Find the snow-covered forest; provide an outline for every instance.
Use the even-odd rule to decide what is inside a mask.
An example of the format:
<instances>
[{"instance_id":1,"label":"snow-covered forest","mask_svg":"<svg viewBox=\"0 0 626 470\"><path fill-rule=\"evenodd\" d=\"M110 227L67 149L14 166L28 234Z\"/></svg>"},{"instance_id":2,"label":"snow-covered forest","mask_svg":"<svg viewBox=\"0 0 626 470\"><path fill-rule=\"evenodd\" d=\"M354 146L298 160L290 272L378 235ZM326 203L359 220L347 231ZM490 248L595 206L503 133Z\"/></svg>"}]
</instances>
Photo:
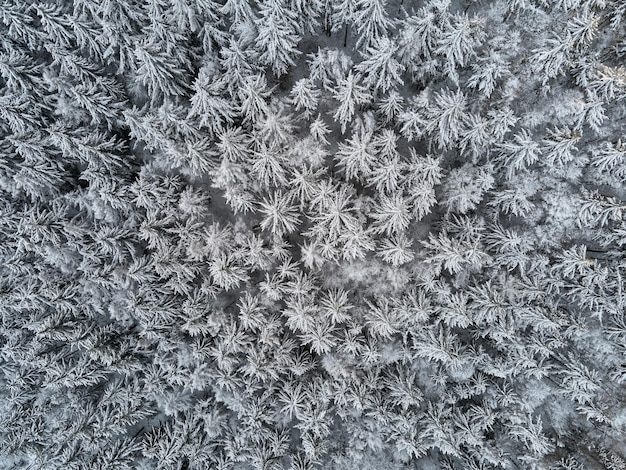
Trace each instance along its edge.
<instances>
[{"instance_id":1,"label":"snow-covered forest","mask_svg":"<svg viewBox=\"0 0 626 470\"><path fill-rule=\"evenodd\" d=\"M19 470L331 470L626 469L626 1L613 0L0 0L0 468Z\"/></svg>"}]
</instances>

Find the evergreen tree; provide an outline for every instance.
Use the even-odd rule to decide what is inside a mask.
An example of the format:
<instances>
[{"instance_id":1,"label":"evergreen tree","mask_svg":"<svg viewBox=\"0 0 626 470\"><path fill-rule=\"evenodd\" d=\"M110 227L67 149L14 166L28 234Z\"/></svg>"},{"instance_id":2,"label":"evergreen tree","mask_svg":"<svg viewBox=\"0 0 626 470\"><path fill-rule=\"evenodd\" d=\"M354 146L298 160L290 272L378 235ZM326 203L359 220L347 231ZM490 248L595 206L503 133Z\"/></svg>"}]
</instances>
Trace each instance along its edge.
<instances>
[{"instance_id":1,"label":"evergreen tree","mask_svg":"<svg viewBox=\"0 0 626 470\"><path fill-rule=\"evenodd\" d=\"M264 199L261 205L261 211L265 216L261 224L261 228L268 229L274 234L280 236L286 233L293 232L299 223L298 212L295 207L290 206L290 200L285 194L275 193L270 198Z\"/></svg>"},{"instance_id":2,"label":"evergreen tree","mask_svg":"<svg viewBox=\"0 0 626 470\"><path fill-rule=\"evenodd\" d=\"M494 179L489 168L484 168L472 167L469 163L462 167L451 171L447 179L444 192L444 202L447 206L449 211L457 211L463 214L476 207L482 199L485 192L493 186Z\"/></svg>"},{"instance_id":3,"label":"evergreen tree","mask_svg":"<svg viewBox=\"0 0 626 470\"><path fill-rule=\"evenodd\" d=\"M463 131L464 125L466 120L465 116L466 98L462 91L458 90L454 93L447 89L439 93L434 93L434 97L432 105L427 108L428 115L428 119L425 123L425 129L429 132L437 135L437 141L439 148L445 149L450 147L456 142Z\"/></svg>"},{"instance_id":4,"label":"evergreen tree","mask_svg":"<svg viewBox=\"0 0 626 470\"><path fill-rule=\"evenodd\" d=\"M259 16L256 22L258 33L256 41L256 47L259 54L259 59L262 64L271 67L274 74L280 76L286 73L289 67L295 65L294 56L298 54L297 44L300 38L297 32L296 13L285 5L283 0L264 0L261 4L259 10Z\"/></svg>"},{"instance_id":5,"label":"evergreen tree","mask_svg":"<svg viewBox=\"0 0 626 470\"><path fill-rule=\"evenodd\" d=\"M296 109L294 110L301 112L304 118L307 118L313 115L318 105L320 94L321 94L319 90L315 88L313 82L309 79L304 78L297 81L291 91L291 100Z\"/></svg>"},{"instance_id":6,"label":"evergreen tree","mask_svg":"<svg viewBox=\"0 0 626 470\"><path fill-rule=\"evenodd\" d=\"M394 57L396 51L396 47L388 38L383 38L375 41L366 51L365 60L358 64L355 69L364 75L363 83L375 92L381 91L384 93L390 89L394 89L398 85L404 84L401 77L404 68Z\"/></svg>"},{"instance_id":7,"label":"evergreen tree","mask_svg":"<svg viewBox=\"0 0 626 470\"><path fill-rule=\"evenodd\" d=\"M359 85L357 77L349 72L346 78L340 80L337 87L333 92L334 98L340 103L333 115L334 120L340 123L342 133L345 133L347 125L351 122L356 110L356 107L367 103L371 98L365 87Z\"/></svg>"},{"instance_id":8,"label":"evergreen tree","mask_svg":"<svg viewBox=\"0 0 626 470\"><path fill-rule=\"evenodd\" d=\"M137 44L134 51L137 65L135 73L134 83L141 86L145 87L147 94L150 98L151 104L155 105L164 99L174 99L179 96L184 96L187 94L186 79L186 70L178 64L169 62L169 57L159 50L155 44L147 43Z\"/></svg>"},{"instance_id":9,"label":"evergreen tree","mask_svg":"<svg viewBox=\"0 0 626 470\"><path fill-rule=\"evenodd\" d=\"M361 178L369 176L376 162L376 158L371 134L354 135L346 144L340 144L336 157L339 166L344 172L346 179Z\"/></svg>"},{"instance_id":10,"label":"evergreen tree","mask_svg":"<svg viewBox=\"0 0 626 470\"><path fill-rule=\"evenodd\" d=\"M245 122L250 122L255 123L265 116L269 113L269 107L266 99L271 95L272 91L267 88L267 82L264 75L259 74L246 77L238 90L238 96L241 101L241 113Z\"/></svg>"},{"instance_id":11,"label":"evergreen tree","mask_svg":"<svg viewBox=\"0 0 626 470\"><path fill-rule=\"evenodd\" d=\"M237 111L230 101L223 97L225 86L224 82L217 80L215 76L212 76L208 70L201 69L197 78L194 83L193 88L194 93L191 99L191 107L189 111L189 117L196 118L199 120L199 126L208 130L211 135L222 132L225 126L232 125Z\"/></svg>"},{"instance_id":12,"label":"evergreen tree","mask_svg":"<svg viewBox=\"0 0 626 470\"><path fill-rule=\"evenodd\" d=\"M387 4L386 0L357 0L356 10L354 14L354 21L358 34L356 45L357 50L365 46L366 49L378 40L387 37L389 31L393 26L393 22L386 13Z\"/></svg>"},{"instance_id":13,"label":"evergreen tree","mask_svg":"<svg viewBox=\"0 0 626 470\"><path fill-rule=\"evenodd\" d=\"M475 54L474 49L480 45L484 35L482 31L482 26L483 20L476 18L470 19L466 16L453 16L449 24L442 32L438 42L439 46L436 50L437 54L444 55L450 68L464 67L471 55Z\"/></svg>"}]
</instances>

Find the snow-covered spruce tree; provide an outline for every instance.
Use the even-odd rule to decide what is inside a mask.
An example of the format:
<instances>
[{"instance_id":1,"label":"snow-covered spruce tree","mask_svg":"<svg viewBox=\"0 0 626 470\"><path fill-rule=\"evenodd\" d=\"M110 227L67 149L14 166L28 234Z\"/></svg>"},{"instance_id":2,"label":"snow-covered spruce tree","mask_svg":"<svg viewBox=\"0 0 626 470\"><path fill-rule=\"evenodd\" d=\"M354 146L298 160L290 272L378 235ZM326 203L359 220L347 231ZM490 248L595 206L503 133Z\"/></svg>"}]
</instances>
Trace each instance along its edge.
<instances>
[{"instance_id":1,"label":"snow-covered spruce tree","mask_svg":"<svg viewBox=\"0 0 626 470\"><path fill-rule=\"evenodd\" d=\"M270 67L276 76L284 74L290 66L295 65L294 56L298 54L297 45L299 38L297 31L296 14L283 0L264 0L260 5L257 26L258 34L255 45L259 54L259 59L262 64Z\"/></svg>"},{"instance_id":2,"label":"snow-covered spruce tree","mask_svg":"<svg viewBox=\"0 0 626 470\"><path fill-rule=\"evenodd\" d=\"M334 97L337 101L338 105L333 115L334 120L340 123L341 127L341 132L345 133L347 125L351 122L355 114L357 107L366 103L372 98L365 87L359 84L359 78L350 71L346 78L339 81L337 86L333 93Z\"/></svg>"},{"instance_id":3,"label":"snow-covered spruce tree","mask_svg":"<svg viewBox=\"0 0 626 470\"><path fill-rule=\"evenodd\" d=\"M401 76L404 67L394 58L397 48L393 42L387 38L383 38L374 41L372 46L367 49L365 59L356 66L356 70L365 76L363 83L375 92L382 91L383 93L402 85L403 83Z\"/></svg>"}]
</instances>

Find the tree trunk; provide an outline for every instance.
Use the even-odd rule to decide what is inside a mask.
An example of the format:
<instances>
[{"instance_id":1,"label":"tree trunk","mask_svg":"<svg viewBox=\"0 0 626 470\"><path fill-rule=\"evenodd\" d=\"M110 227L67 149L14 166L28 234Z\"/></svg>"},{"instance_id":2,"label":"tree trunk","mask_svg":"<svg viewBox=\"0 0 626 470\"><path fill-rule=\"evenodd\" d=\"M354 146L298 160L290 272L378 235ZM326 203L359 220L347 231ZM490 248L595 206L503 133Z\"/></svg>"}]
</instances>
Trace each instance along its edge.
<instances>
[{"instance_id":1,"label":"tree trunk","mask_svg":"<svg viewBox=\"0 0 626 470\"><path fill-rule=\"evenodd\" d=\"M327 0L326 3L325 7L324 22L324 29L327 36L330 37L332 32L332 8L329 1Z\"/></svg>"}]
</instances>

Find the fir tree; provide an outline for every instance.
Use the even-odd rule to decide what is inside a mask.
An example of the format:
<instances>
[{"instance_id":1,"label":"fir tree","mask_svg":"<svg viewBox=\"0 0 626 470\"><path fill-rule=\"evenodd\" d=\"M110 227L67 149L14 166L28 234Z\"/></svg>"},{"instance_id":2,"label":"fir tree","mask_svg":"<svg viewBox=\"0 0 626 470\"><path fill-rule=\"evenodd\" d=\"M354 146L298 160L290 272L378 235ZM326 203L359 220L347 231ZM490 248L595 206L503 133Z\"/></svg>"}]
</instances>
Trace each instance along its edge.
<instances>
[{"instance_id":1,"label":"fir tree","mask_svg":"<svg viewBox=\"0 0 626 470\"><path fill-rule=\"evenodd\" d=\"M291 91L291 99L296 111L302 112L303 117L307 118L313 115L318 105L320 95L320 91L316 89L310 79L303 78L297 81Z\"/></svg>"},{"instance_id":2,"label":"fir tree","mask_svg":"<svg viewBox=\"0 0 626 470\"><path fill-rule=\"evenodd\" d=\"M269 107L266 100L273 91L267 88L267 82L264 75L258 74L257 75L245 77L244 82L239 85L238 96L241 101L241 112L245 122L250 122L255 123L265 116L269 113Z\"/></svg>"},{"instance_id":3,"label":"fir tree","mask_svg":"<svg viewBox=\"0 0 626 470\"><path fill-rule=\"evenodd\" d=\"M357 0L356 10L354 14L354 24L359 35L356 44L356 48L359 49L363 47L367 48L378 40L387 36L389 30L393 27L393 23L387 14L386 10L387 6L386 0Z\"/></svg>"},{"instance_id":4,"label":"fir tree","mask_svg":"<svg viewBox=\"0 0 626 470\"><path fill-rule=\"evenodd\" d=\"M260 210L265 216L261 224L261 228L269 230L274 234L280 236L285 233L294 232L300 221L296 207L290 205L291 201L286 195L275 192L272 196L262 201Z\"/></svg>"},{"instance_id":5,"label":"fir tree","mask_svg":"<svg viewBox=\"0 0 626 470\"><path fill-rule=\"evenodd\" d=\"M439 148L443 149L448 148L456 142L463 131L465 120L466 122L465 113L466 99L462 91L458 90L454 93L447 89L439 93L434 93L434 99L432 105L427 110L429 119L425 123L424 128L431 133L437 135L437 141Z\"/></svg>"},{"instance_id":6,"label":"fir tree","mask_svg":"<svg viewBox=\"0 0 626 470\"><path fill-rule=\"evenodd\" d=\"M382 38L377 40L366 50L365 59L355 67L357 71L364 75L363 84L376 92L381 91L384 93L404 83L401 77L404 68L395 58L396 47L388 38Z\"/></svg>"},{"instance_id":7,"label":"fir tree","mask_svg":"<svg viewBox=\"0 0 626 470\"><path fill-rule=\"evenodd\" d=\"M156 45L149 43L143 43L136 46L134 53L137 63L137 67L134 80L136 84L145 87L152 105L159 103L163 99L174 99L178 96L185 96L187 93L187 87L183 85L186 81L185 76L186 70L178 64L171 63L163 52L159 51Z\"/></svg>"},{"instance_id":8,"label":"fir tree","mask_svg":"<svg viewBox=\"0 0 626 470\"><path fill-rule=\"evenodd\" d=\"M297 45L299 38L297 33L296 12L286 7L283 0L267 0L260 3L259 16L256 23L258 30L258 36L256 40L256 47L259 52L259 59L263 65L270 66L275 76L280 76L287 72L289 67L295 65L293 58L298 54Z\"/></svg>"},{"instance_id":9,"label":"fir tree","mask_svg":"<svg viewBox=\"0 0 626 470\"><path fill-rule=\"evenodd\" d=\"M346 144L340 144L336 157L338 161L338 165L344 172L346 179L359 178L363 178L369 176L376 161L376 157L374 151L374 147L371 134L354 135Z\"/></svg>"},{"instance_id":10,"label":"fir tree","mask_svg":"<svg viewBox=\"0 0 626 470\"><path fill-rule=\"evenodd\" d=\"M339 81L338 85L333 94L335 99L340 103L333 115L334 120L340 123L342 133L345 133L346 128L354 116L357 107L368 102L371 98L365 87L358 84L358 79L352 73L348 73L347 77Z\"/></svg>"}]
</instances>

